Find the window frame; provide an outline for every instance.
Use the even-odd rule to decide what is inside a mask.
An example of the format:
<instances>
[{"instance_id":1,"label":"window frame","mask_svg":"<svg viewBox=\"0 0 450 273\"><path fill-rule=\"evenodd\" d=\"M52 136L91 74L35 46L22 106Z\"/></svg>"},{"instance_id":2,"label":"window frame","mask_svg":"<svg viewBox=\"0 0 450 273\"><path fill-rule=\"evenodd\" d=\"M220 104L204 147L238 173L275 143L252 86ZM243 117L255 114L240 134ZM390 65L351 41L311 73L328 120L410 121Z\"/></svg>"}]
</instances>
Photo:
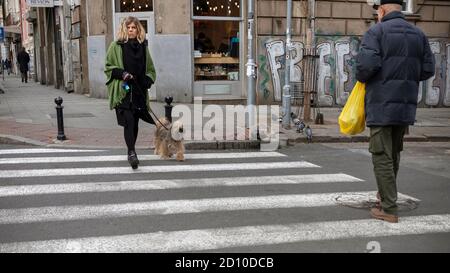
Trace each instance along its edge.
<instances>
[{"instance_id":1,"label":"window frame","mask_svg":"<svg viewBox=\"0 0 450 273\"><path fill-rule=\"evenodd\" d=\"M150 1L152 5L151 11L127 11L129 12L124 11L120 11L120 5L123 0L113 0L114 12L117 13L135 13L150 12L154 12L155 7L154 2L154 0L150 0Z\"/></svg>"},{"instance_id":2,"label":"window frame","mask_svg":"<svg viewBox=\"0 0 450 273\"><path fill-rule=\"evenodd\" d=\"M406 6L404 11L402 8L402 12L406 14L413 14L414 12L414 1L412 0L403 0L403 2L406 2Z\"/></svg>"}]
</instances>

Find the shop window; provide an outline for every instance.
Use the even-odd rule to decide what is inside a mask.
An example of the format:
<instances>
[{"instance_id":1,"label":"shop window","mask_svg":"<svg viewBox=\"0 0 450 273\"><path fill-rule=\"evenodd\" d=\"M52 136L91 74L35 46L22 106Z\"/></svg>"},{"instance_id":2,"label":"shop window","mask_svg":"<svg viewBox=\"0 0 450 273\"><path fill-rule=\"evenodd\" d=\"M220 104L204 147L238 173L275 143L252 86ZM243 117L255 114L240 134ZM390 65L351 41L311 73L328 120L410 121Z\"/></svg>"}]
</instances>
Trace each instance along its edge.
<instances>
[{"instance_id":1,"label":"shop window","mask_svg":"<svg viewBox=\"0 0 450 273\"><path fill-rule=\"evenodd\" d=\"M231 17L240 17L240 7L241 3L240 0L193 0L193 12L194 16L210 16Z\"/></svg>"},{"instance_id":2,"label":"shop window","mask_svg":"<svg viewBox=\"0 0 450 273\"><path fill-rule=\"evenodd\" d=\"M126 13L133 12L146 12L153 11L153 0L115 0L115 4L116 12L128 12Z\"/></svg>"},{"instance_id":3,"label":"shop window","mask_svg":"<svg viewBox=\"0 0 450 273\"><path fill-rule=\"evenodd\" d=\"M239 21L206 21L196 20L194 23L194 37L195 79L196 81L209 80L220 80L239 81L239 25Z\"/></svg>"},{"instance_id":4,"label":"shop window","mask_svg":"<svg viewBox=\"0 0 450 273\"><path fill-rule=\"evenodd\" d=\"M195 81L240 81L240 38L241 16L241 0L193 0L194 49L195 77Z\"/></svg>"}]
</instances>

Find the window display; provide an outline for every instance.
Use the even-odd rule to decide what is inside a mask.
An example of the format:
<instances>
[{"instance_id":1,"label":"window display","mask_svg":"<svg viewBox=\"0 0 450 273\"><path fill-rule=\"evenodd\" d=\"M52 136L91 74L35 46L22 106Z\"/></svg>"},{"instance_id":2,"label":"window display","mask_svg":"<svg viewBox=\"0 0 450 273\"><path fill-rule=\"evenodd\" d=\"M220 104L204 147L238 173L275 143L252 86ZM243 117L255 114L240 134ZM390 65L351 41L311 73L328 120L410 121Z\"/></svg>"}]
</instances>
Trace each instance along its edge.
<instances>
[{"instance_id":1,"label":"window display","mask_svg":"<svg viewBox=\"0 0 450 273\"><path fill-rule=\"evenodd\" d=\"M195 81L219 80L240 81L239 70L240 66L239 53L239 22L235 21L228 21L194 20L194 33L195 37L194 41L195 77Z\"/></svg>"},{"instance_id":2,"label":"window display","mask_svg":"<svg viewBox=\"0 0 450 273\"><path fill-rule=\"evenodd\" d=\"M153 11L153 0L116 0L115 3L116 12L144 12Z\"/></svg>"},{"instance_id":3,"label":"window display","mask_svg":"<svg viewBox=\"0 0 450 273\"><path fill-rule=\"evenodd\" d=\"M240 0L193 0L193 12L194 16L210 16L231 17L241 17L240 12Z\"/></svg>"}]
</instances>

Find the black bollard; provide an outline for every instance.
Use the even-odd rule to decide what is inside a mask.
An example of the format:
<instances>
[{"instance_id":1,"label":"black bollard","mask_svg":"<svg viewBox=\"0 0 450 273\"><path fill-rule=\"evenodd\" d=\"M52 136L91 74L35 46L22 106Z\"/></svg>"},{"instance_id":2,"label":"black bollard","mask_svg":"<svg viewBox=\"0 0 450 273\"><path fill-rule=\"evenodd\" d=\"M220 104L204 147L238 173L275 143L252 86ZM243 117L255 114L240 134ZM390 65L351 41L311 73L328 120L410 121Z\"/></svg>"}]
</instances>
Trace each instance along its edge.
<instances>
[{"instance_id":1,"label":"black bollard","mask_svg":"<svg viewBox=\"0 0 450 273\"><path fill-rule=\"evenodd\" d=\"M324 115L322 113L318 113L315 120L315 124L323 125L324 123Z\"/></svg>"},{"instance_id":2,"label":"black bollard","mask_svg":"<svg viewBox=\"0 0 450 273\"><path fill-rule=\"evenodd\" d=\"M167 105L165 105L165 117L170 121L168 122L172 123L172 112L173 106L171 105L173 101L173 97L169 96L168 95L165 99L165 101Z\"/></svg>"},{"instance_id":3,"label":"black bollard","mask_svg":"<svg viewBox=\"0 0 450 273\"><path fill-rule=\"evenodd\" d=\"M66 139L66 137L64 133L63 111L63 109L65 107L62 106L63 100L61 97L59 97L55 99L55 102L57 105L56 109L57 113L57 114L58 134L57 139L61 141L67 140Z\"/></svg>"}]
</instances>

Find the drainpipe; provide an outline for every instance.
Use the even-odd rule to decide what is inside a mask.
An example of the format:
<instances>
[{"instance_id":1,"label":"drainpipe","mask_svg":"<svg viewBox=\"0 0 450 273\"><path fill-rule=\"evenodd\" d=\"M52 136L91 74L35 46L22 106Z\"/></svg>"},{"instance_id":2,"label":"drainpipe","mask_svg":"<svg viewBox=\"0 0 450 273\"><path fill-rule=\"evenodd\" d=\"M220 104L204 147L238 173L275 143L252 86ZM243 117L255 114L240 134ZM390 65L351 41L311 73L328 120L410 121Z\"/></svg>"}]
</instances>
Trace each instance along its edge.
<instances>
[{"instance_id":1,"label":"drainpipe","mask_svg":"<svg viewBox=\"0 0 450 273\"><path fill-rule=\"evenodd\" d=\"M315 0L308 0L308 22L306 48L304 56L305 58L305 84L304 107L304 116L303 120L308 122L311 121L311 93L315 91L315 87L316 83L315 79L316 71L316 59L315 28Z\"/></svg>"},{"instance_id":2,"label":"drainpipe","mask_svg":"<svg viewBox=\"0 0 450 273\"><path fill-rule=\"evenodd\" d=\"M63 40L63 56L64 78L64 86L66 91L70 93L74 91L74 77L72 55L72 45L71 41L72 31L71 0L63 0L63 10L64 24L63 35L61 35Z\"/></svg>"},{"instance_id":3,"label":"drainpipe","mask_svg":"<svg viewBox=\"0 0 450 273\"><path fill-rule=\"evenodd\" d=\"M255 0L248 0L248 12L247 17L248 25L247 23L248 31L248 49L247 76L248 109L249 117L249 121L248 126L250 130L250 139L257 139L256 112L256 78L257 78L254 45L255 36L254 38L255 30Z\"/></svg>"},{"instance_id":4,"label":"drainpipe","mask_svg":"<svg viewBox=\"0 0 450 273\"><path fill-rule=\"evenodd\" d=\"M290 73L291 55L292 43L291 39L292 11L292 0L287 0L287 6L286 41L286 54L285 77L285 84L283 88L283 110L282 114L283 118L282 124L284 129L290 129L291 119L291 94Z\"/></svg>"},{"instance_id":5,"label":"drainpipe","mask_svg":"<svg viewBox=\"0 0 450 273\"><path fill-rule=\"evenodd\" d=\"M310 10L310 19L311 37L311 47L315 49L316 45L315 38L315 2L317 1L313 0L309 0Z\"/></svg>"}]
</instances>

